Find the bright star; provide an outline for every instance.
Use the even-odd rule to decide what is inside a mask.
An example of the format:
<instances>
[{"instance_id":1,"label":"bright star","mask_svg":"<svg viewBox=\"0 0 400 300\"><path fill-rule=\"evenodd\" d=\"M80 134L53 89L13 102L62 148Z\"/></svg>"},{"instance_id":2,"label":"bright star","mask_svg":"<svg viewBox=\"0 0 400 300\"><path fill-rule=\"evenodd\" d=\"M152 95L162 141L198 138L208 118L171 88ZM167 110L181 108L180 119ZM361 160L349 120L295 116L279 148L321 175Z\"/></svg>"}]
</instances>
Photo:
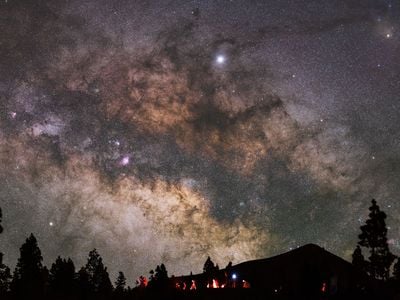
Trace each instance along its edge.
<instances>
[{"instance_id":1,"label":"bright star","mask_svg":"<svg viewBox=\"0 0 400 300\"><path fill-rule=\"evenodd\" d=\"M55 225L54 224L51 220L49 223L49 227L50 225L51 227Z\"/></svg>"},{"instance_id":2,"label":"bright star","mask_svg":"<svg viewBox=\"0 0 400 300\"><path fill-rule=\"evenodd\" d=\"M225 61L225 56L221 55L218 55L216 59L216 62L219 64L223 64Z\"/></svg>"},{"instance_id":3,"label":"bright star","mask_svg":"<svg viewBox=\"0 0 400 300\"><path fill-rule=\"evenodd\" d=\"M124 167L125 166L129 164L130 160L131 159L127 156L126 156L122 158L121 163Z\"/></svg>"}]
</instances>

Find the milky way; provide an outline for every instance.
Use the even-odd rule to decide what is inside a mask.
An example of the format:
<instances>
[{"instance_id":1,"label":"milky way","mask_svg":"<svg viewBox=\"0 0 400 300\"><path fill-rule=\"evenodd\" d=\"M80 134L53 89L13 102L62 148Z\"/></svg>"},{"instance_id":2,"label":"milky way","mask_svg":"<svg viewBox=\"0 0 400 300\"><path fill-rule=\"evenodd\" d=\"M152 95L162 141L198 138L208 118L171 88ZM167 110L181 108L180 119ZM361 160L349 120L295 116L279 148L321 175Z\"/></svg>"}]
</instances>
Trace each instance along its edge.
<instances>
[{"instance_id":1,"label":"milky way","mask_svg":"<svg viewBox=\"0 0 400 300\"><path fill-rule=\"evenodd\" d=\"M114 276L118 270L125 271L132 285L136 277L164 261L170 274L199 272L208 254L221 265L274 255L310 242L316 243L341 256L348 259L356 243L358 228L365 219L370 201L374 197L389 216L390 240L394 253L399 252L400 120L399 112L400 76L400 4L389 1L287 1L175 1L34 1L9 0L0 3L0 205L3 209L5 230L0 239L6 262L14 266L19 247L30 232L36 234L47 265L59 255L72 257L77 265L82 265L89 250L97 248Z\"/></svg>"}]
</instances>

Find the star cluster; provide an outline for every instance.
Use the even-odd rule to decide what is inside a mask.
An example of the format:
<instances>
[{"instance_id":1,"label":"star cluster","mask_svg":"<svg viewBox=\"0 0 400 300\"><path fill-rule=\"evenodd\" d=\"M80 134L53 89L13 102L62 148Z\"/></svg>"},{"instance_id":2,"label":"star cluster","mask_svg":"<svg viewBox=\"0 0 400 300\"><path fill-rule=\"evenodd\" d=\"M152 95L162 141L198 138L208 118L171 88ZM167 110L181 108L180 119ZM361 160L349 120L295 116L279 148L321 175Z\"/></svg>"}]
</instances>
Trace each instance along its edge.
<instances>
[{"instance_id":1,"label":"star cluster","mask_svg":"<svg viewBox=\"0 0 400 300\"><path fill-rule=\"evenodd\" d=\"M3 210L5 231L1 238L6 261L14 265L19 247L30 231L36 234L48 264L58 255L70 256L81 265L90 249L98 248L112 272L124 271L132 281L163 261L172 274L198 272L208 254L221 265L278 254L309 242L316 243L347 259L355 244L358 227L365 219L370 199L374 196L389 215L391 242L395 253L400 246L398 219L400 120L399 114L400 72L399 3L387 1L253 1L190 1L171 3L160 1L9 1L0 3L0 180L0 206Z\"/></svg>"}]
</instances>

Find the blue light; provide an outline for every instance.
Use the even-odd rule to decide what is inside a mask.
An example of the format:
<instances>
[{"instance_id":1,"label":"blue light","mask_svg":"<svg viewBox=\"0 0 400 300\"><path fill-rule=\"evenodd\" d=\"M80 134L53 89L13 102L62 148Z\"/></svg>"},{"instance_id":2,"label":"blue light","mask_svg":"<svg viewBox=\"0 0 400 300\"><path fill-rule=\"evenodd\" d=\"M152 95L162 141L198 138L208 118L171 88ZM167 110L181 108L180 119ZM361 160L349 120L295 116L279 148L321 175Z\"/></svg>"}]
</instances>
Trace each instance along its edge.
<instances>
[{"instance_id":1,"label":"blue light","mask_svg":"<svg viewBox=\"0 0 400 300\"><path fill-rule=\"evenodd\" d=\"M232 273L232 279L236 279L237 277L238 276L234 273L233 275Z\"/></svg>"}]
</instances>

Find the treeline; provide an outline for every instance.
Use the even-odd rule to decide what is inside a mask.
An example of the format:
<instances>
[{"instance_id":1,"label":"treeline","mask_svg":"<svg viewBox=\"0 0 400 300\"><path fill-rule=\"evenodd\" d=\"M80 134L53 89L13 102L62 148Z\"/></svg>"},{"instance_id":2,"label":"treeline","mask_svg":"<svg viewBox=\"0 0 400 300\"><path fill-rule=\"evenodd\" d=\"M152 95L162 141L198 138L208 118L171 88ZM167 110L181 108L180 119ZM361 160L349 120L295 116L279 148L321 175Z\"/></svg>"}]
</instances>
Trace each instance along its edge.
<instances>
[{"instance_id":1,"label":"treeline","mask_svg":"<svg viewBox=\"0 0 400 300\"><path fill-rule=\"evenodd\" d=\"M225 268L225 272L219 272L219 267L213 263L209 256L203 267L203 275L188 283L175 281L173 277L169 278L166 266L162 264L151 270L149 278L142 276L137 280L134 288L127 286L125 275L120 271L113 285L108 272L99 253L94 249L89 252L86 264L78 270L71 259L58 257L49 269L43 265L43 258L35 236L31 234L20 248L20 255L13 274L3 262L3 254L0 253L0 299L14 300L31 299L54 299L67 300L71 299L86 300L96 299L100 300L144 298L141 296L165 291L190 290L201 290L215 285L229 287L234 287L226 276L232 267L231 261ZM387 235L386 214L380 209L375 200L372 200L372 204L369 210L369 217L361 227L358 244L354 251L352 262L355 269L380 283L391 295L400 295L400 259L390 251ZM3 230L1 223L2 213L0 208L0 234ZM225 278L220 277L225 273Z\"/></svg>"},{"instance_id":2,"label":"treeline","mask_svg":"<svg viewBox=\"0 0 400 300\"><path fill-rule=\"evenodd\" d=\"M37 299L57 299L64 300L75 299L89 300L93 299L100 300L113 300L141 298L168 290L170 292L177 289L174 282L170 280L165 264L157 265L155 269L149 271L149 277L140 276L133 287L128 286L126 278L123 272L119 272L113 286L107 268L104 264L102 258L96 249L89 252L86 264L78 270L71 259L58 257L49 269L43 264L43 258L36 238L32 233L20 248L20 255L13 273L3 262L3 254L0 252L0 299L14 300ZM208 258L204 265L204 273L206 280L204 286L214 278L220 268ZM3 230L1 223L2 213L0 208L0 234ZM230 261L228 267L233 266Z\"/></svg>"},{"instance_id":3,"label":"treeline","mask_svg":"<svg viewBox=\"0 0 400 300\"><path fill-rule=\"evenodd\" d=\"M85 265L77 271L72 260L58 257L52 265L50 269L43 265L43 258L35 237L32 233L20 248L20 256L12 276L9 268L0 260L0 299L89 299L122 299L131 298L132 288L126 286L126 279L123 272L119 272L118 276L115 282L115 288L112 284L107 269L104 265L100 255L96 249L90 251Z\"/></svg>"}]
</instances>

